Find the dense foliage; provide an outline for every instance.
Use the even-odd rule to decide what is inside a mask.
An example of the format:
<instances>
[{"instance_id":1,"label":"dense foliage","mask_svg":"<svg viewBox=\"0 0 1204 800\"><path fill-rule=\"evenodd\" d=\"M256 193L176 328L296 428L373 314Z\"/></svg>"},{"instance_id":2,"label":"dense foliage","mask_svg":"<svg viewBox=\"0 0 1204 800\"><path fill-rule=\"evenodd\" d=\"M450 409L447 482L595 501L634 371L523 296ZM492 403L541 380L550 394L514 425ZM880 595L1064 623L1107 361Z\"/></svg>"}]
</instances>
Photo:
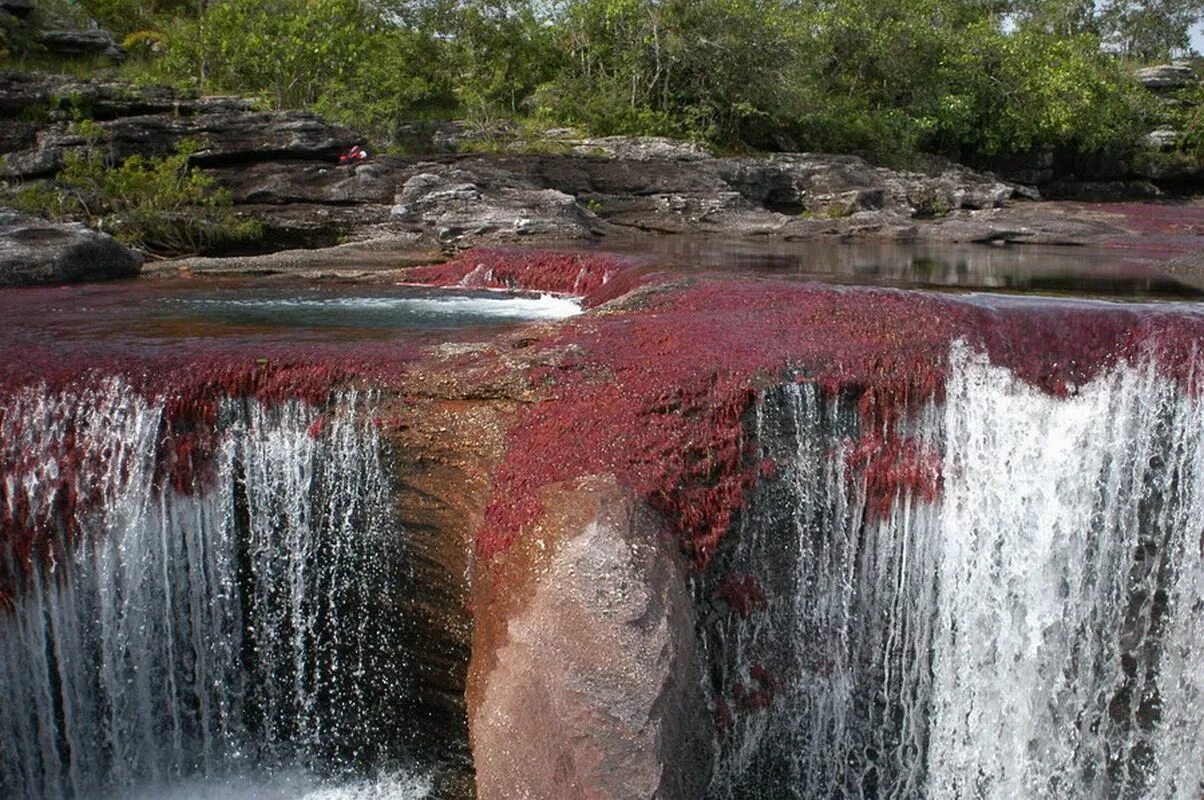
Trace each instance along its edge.
<instances>
[{"instance_id":1,"label":"dense foliage","mask_svg":"<svg viewBox=\"0 0 1204 800\"><path fill-rule=\"evenodd\" d=\"M275 107L311 107L366 131L381 144L395 141L399 122L453 116L483 121L506 119L544 125L576 125L595 133L660 134L693 138L732 148L799 148L865 152L885 159L928 150L972 161L1058 148L1090 153L1120 153L1132 148L1151 124L1153 111L1130 77L1133 64L1183 51L1204 7L1200 0L606 0L79 0L87 11L123 35L137 59L126 68L142 77L216 91L258 94Z\"/></svg>"},{"instance_id":2,"label":"dense foliage","mask_svg":"<svg viewBox=\"0 0 1204 800\"><path fill-rule=\"evenodd\" d=\"M187 164L190 155L198 149L195 143L183 142L173 155L161 158L133 156L119 163L111 163L103 151L100 126L84 121L76 125L89 144L69 154L55 181L27 185L14 191L5 203L23 211L55 220L82 221L130 245L156 255L171 256L195 254L230 245L258 240L262 232L259 223L234 217L229 194L215 187L213 180Z\"/></svg>"}]
</instances>

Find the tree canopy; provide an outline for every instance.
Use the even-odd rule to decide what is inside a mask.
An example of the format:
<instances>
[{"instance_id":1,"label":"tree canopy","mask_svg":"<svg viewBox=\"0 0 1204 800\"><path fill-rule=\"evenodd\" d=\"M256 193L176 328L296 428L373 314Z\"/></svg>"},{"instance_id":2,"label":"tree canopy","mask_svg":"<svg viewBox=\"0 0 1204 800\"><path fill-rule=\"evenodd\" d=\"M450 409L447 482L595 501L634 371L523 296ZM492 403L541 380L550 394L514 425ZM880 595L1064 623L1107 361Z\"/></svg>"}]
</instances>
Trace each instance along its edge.
<instances>
[{"instance_id":1,"label":"tree canopy","mask_svg":"<svg viewBox=\"0 0 1204 800\"><path fill-rule=\"evenodd\" d=\"M1203 0L625 0L79 0L88 13L124 36L140 58L133 68L149 78L216 91L257 94L276 107L312 107L387 140L400 122L424 118L483 115L550 125L575 125L597 133L661 134L693 138L732 148L792 147L864 152L887 158L923 150L974 160L1060 147L1101 153L1130 147L1149 125L1150 106L1130 77L1134 62L1167 58L1188 48L1190 30L1204 15Z\"/></svg>"}]
</instances>

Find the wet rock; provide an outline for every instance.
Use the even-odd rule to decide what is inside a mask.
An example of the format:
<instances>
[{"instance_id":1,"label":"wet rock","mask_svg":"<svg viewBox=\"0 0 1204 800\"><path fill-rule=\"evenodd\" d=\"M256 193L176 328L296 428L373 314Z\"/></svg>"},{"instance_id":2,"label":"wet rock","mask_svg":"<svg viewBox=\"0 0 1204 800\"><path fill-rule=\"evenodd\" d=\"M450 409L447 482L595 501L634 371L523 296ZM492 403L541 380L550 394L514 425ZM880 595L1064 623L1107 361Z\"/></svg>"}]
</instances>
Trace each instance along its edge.
<instances>
[{"instance_id":1,"label":"wet rock","mask_svg":"<svg viewBox=\"0 0 1204 800\"><path fill-rule=\"evenodd\" d=\"M560 494L549 504L522 600L485 607L478 596L478 631L470 676L470 722L479 799L508 798L695 798L703 795L709 775L710 726L700 686L700 668L694 645L694 612L675 545L660 536L658 520L623 492L612 478L597 478Z\"/></svg>"},{"instance_id":2,"label":"wet rock","mask_svg":"<svg viewBox=\"0 0 1204 800\"><path fill-rule=\"evenodd\" d=\"M1155 91L1166 91L1187 88L1197 85L1199 80L1191 67L1184 64L1162 64L1137 70L1135 75L1139 83L1147 89Z\"/></svg>"},{"instance_id":3,"label":"wet rock","mask_svg":"<svg viewBox=\"0 0 1204 800\"><path fill-rule=\"evenodd\" d=\"M91 230L82 224L57 224L0 208L0 285L60 284L136 276L143 260L140 256L111 237Z\"/></svg>"}]
</instances>

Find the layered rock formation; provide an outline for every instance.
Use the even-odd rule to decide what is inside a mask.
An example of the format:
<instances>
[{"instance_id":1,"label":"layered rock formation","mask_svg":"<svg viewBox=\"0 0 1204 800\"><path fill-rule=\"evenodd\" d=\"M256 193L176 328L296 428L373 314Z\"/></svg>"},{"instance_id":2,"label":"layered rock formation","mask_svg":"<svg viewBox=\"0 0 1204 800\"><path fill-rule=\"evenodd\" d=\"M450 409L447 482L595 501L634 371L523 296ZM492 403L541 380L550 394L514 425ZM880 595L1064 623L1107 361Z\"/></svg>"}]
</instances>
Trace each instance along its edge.
<instances>
[{"instance_id":1,"label":"layered rock formation","mask_svg":"<svg viewBox=\"0 0 1204 800\"><path fill-rule=\"evenodd\" d=\"M0 286L72 283L130 277L138 274L144 258L107 235L93 231L81 223L59 224L0 208Z\"/></svg>"}]
</instances>

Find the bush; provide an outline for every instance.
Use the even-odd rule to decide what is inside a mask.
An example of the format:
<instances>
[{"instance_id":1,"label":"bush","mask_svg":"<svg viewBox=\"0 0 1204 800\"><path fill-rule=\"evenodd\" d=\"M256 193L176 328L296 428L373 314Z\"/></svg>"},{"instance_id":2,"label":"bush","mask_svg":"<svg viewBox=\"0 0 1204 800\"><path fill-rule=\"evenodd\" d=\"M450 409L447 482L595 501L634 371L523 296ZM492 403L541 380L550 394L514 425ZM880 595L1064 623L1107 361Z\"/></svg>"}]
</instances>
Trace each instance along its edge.
<instances>
[{"instance_id":1,"label":"bush","mask_svg":"<svg viewBox=\"0 0 1204 800\"><path fill-rule=\"evenodd\" d=\"M188 164L190 155L199 148L195 142L181 143L171 157L155 158L132 156L117 166L107 162L97 144L96 124L80 123L89 145L67 156L65 165L54 181L19 188L10 199L10 204L19 210L57 220L82 221L134 247L159 256L190 255L257 240L262 236L262 228L257 221L238 219L232 211L229 193L214 186L213 180Z\"/></svg>"}]
</instances>

